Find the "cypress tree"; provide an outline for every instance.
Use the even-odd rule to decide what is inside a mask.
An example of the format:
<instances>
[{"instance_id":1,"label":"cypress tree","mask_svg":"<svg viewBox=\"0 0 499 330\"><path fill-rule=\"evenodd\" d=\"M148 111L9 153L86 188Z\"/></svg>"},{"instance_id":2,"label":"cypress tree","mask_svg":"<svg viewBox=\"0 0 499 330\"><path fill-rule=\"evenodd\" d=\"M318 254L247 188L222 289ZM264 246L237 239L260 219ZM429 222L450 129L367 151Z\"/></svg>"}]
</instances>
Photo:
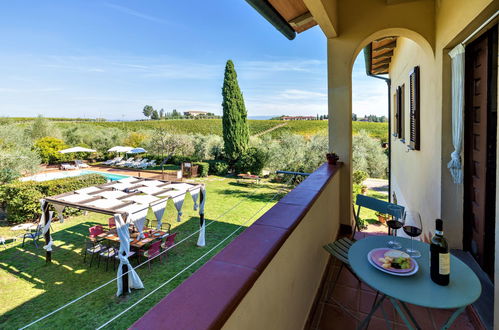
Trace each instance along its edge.
<instances>
[{"instance_id":1,"label":"cypress tree","mask_svg":"<svg viewBox=\"0 0 499 330\"><path fill-rule=\"evenodd\" d=\"M234 164L237 159L246 151L249 141L249 129L246 121L247 115L243 97L238 84L236 72L232 61L228 60L226 64L222 92L223 100L222 104L223 110L223 119L222 117L223 128L224 150L230 164Z\"/></svg>"}]
</instances>

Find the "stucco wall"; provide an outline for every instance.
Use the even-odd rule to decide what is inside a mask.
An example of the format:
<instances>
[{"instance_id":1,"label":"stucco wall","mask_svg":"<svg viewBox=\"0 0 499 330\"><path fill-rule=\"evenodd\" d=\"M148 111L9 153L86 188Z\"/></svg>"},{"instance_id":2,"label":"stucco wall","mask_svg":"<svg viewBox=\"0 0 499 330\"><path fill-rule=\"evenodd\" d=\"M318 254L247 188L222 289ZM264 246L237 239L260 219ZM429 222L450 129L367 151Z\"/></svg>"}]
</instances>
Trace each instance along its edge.
<instances>
[{"instance_id":1,"label":"stucco wall","mask_svg":"<svg viewBox=\"0 0 499 330\"><path fill-rule=\"evenodd\" d=\"M237 307L225 324L223 329L267 329L280 330L303 329L321 281L329 256L322 246L332 241L336 236L339 226L339 183L341 176L337 174L329 183L302 220Z\"/></svg>"},{"instance_id":2,"label":"stucco wall","mask_svg":"<svg viewBox=\"0 0 499 330\"><path fill-rule=\"evenodd\" d=\"M436 95L436 77L433 57L428 55L417 43L407 38L401 37L397 39L397 45L390 66L390 73L392 98L398 86L404 86L403 92L404 114L404 133L405 141L391 135L392 157L391 179L392 185L392 191L396 194L398 202L408 208L420 212L423 224L423 233L427 238L434 229L434 220L440 216L440 161L441 147L440 113L438 105L434 102ZM415 66L420 66L420 125L421 129L420 140L420 150L409 150L410 125L409 114L410 109L409 86L409 75ZM446 219L445 224L446 229L452 226L451 221ZM395 118L394 114L395 104L392 103L391 116ZM392 120L392 132L396 120Z\"/></svg>"}]
</instances>

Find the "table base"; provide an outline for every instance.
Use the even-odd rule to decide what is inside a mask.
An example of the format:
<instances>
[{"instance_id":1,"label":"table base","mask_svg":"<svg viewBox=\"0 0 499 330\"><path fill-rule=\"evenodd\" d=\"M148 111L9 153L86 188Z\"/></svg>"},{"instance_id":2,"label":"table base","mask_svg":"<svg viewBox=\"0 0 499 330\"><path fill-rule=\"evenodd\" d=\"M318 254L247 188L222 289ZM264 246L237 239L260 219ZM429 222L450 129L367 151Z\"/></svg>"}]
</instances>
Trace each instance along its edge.
<instances>
[{"instance_id":1,"label":"table base","mask_svg":"<svg viewBox=\"0 0 499 330\"><path fill-rule=\"evenodd\" d=\"M387 297L394 307L396 311L400 316L407 328L411 330L416 329L421 329L421 328L405 303L394 298L386 295L382 294L380 299L374 304L370 312L362 322L356 329L367 329L370 321L373 315L380 306L382 310L384 317L387 323L387 328L390 329L389 321L382 306L383 302ZM464 310L466 306L464 306L459 308L451 315L447 321L441 328L442 330L446 330L450 328L453 323L457 318ZM400 306L405 310L406 314L402 310ZM412 324L409 322L408 318L411 320Z\"/></svg>"}]
</instances>

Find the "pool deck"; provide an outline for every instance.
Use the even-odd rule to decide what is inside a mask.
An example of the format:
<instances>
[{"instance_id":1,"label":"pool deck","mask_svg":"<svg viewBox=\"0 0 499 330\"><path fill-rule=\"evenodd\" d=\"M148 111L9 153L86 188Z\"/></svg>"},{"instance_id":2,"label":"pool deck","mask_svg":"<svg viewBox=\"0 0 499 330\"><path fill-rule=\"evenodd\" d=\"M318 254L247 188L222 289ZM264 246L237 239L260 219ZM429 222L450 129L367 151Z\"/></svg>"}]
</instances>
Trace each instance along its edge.
<instances>
[{"instance_id":1,"label":"pool deck","mask_svg":"<svg viewBox=\"0 0 499 330\"><path fill-rule=\"evenodd\" d=\"M105 166L93 165L89 164L90 167L79 170L88 170L93 171L106 172L112 174L132 176L140 177L144 178L163 179L162 176L161 171L147 171L136 169L116 168ZM45 173L50 173L63 172L65 173L73 171L71 170L61 170L57 167L53 166L44 166L42 170L36 174ZM182 181L182 179L178 179L174 178L165 171L164 179L167 180ZM172 173L169 170L168 173Z\"/></svg>"}]
</instances>

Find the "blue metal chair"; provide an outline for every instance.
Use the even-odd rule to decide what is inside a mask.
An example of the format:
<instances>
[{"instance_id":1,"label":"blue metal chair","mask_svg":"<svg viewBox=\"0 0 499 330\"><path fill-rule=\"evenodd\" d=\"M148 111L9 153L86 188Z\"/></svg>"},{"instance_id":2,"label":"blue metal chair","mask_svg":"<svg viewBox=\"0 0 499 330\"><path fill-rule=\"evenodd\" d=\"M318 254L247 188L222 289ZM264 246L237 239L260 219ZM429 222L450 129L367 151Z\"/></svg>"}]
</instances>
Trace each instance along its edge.
<instances>
[{"instance_id":1,"label":"blue metal chair","mask_svg":"<svg viewBox=\"0 0 499 330\"><path fill-rule=\"evenodd\" d=\"M404 211L404 207L399 205L388 202L371 197L360 194L356 195L356 205L358 206L356 214L354 214L355 224L353 232L351 237L352 239L357 231L360 231L360 211L362 207L364 207L375 211L393 216L395 215L389 207L390 206L398 206L401 210L402 214Z\"/></svg>"},{"instance_id":2,"label":"blue metal chair","mask_svg":"<svg viewBox=\"0 0 499 330\"><path fill-rule=\"evenodd\" d=\"M35 228L37 229L33 232L29 231L25 233L20 236L23 240L22 245L23 248L26 239L32 239L37 249L38 247L37 241L38 241L40 236L42 235L43 227L42 225L39 225Z\"/></svg>"}]
</instances>

